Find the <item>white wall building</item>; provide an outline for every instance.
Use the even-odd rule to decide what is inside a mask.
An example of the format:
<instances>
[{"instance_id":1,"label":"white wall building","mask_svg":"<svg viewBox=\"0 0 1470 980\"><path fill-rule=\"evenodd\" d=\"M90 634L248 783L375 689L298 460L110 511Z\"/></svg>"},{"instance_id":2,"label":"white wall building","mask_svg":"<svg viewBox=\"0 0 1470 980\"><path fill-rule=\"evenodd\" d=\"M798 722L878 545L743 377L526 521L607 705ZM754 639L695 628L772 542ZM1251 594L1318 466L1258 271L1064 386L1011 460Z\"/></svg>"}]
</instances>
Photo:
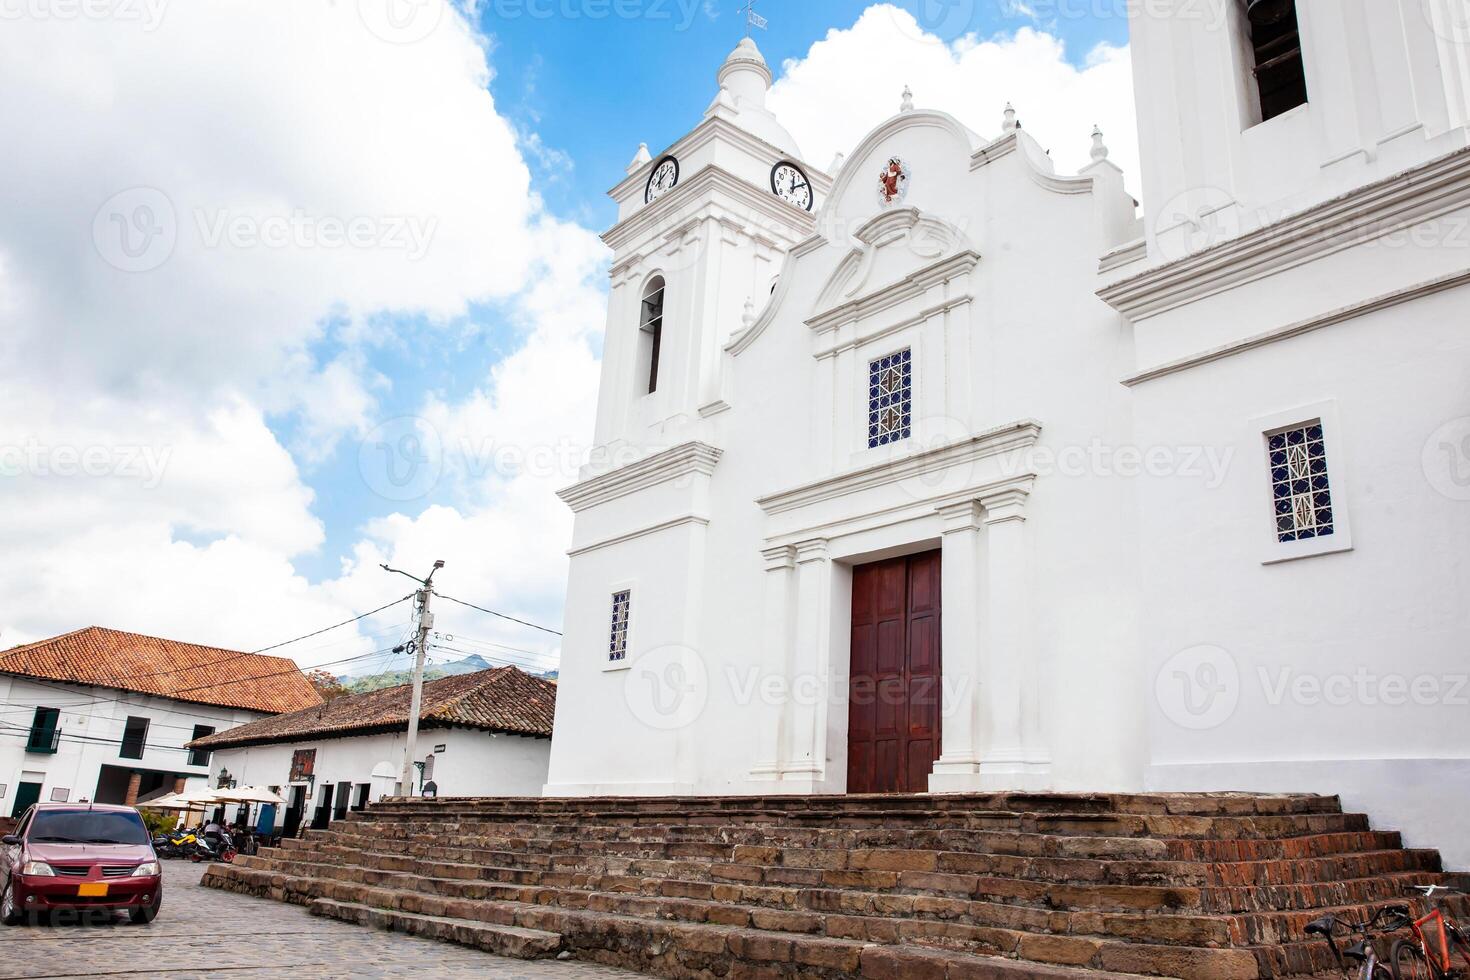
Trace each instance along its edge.
<instances>
[{"instance_id":1,"label":"white wall building","mask_svg":"<svg viewBox=\"0 0 1470 980\"><path fill-rule=\"evenodd\" d=\"M263 786L275 789L288 803L280 812L268 815L276 829L291 836L303 825L322 827L354 810L400 791L412 687L402 686L337 698L317 707L273 717L201 740L197 747L212 749L210 785ZM405 795L420 795L426 782L434 784L438 796L537 796L546 782L557 684L508 666L435 680L424 683L414 785Z\"/></svg>"},{"instance_id":2,"label":"white wall building","mask_svg":"<svg viewBox=\"0 0 1470 980\"><path fill-rule=\"evenodd\" d=\"M19 816L31 803L59 801L130 804L182 789L203 789L209 772L209 752L184 748L192 739L320 702L320 697L292 661L92 627L0 653L0 816Z\"/></svg>"},{"instance_id":3,"label":"white wall building","mask_svg":"<svg viewBox=\"0 0 1470 980\"><path fill-rule=\"evenodd\" d=\"M655 158L642 148L612 195L619 203L594 461L562 496L576 513L558 723L546 792L554 795L896 791L1217 789L1329 791L1460 865L1470 864L1470 828L1454 816L1470 797L1470 666L1470 326L1470 39L1458 0L1252 0L1130 5L1143 157L1141 214L1097 133L1090 166L1064 176L1009 112L988 135L896 96L900 111L861 140L831 176L812 167L764 105L771 76L753 42L743 41L718 73L718 92L700 125Z\"/></svg>"}]
</instances>

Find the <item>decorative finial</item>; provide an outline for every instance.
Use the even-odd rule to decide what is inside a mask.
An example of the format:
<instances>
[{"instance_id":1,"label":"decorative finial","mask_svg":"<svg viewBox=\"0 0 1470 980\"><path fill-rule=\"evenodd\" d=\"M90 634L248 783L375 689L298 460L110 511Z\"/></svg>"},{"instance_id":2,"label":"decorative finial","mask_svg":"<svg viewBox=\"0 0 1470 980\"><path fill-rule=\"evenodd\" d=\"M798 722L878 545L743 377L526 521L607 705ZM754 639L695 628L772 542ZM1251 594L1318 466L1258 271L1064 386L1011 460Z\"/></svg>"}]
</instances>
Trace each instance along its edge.
<instances>
[{"instance_id":1,"label":"decorative finial","mask_svg":"<svg viewBox=\"0 0 1470 980\"><path fill-rule=\"evenodd\" d=\"M1104 142L1104 136L1099 126L1095 125L1091 135L1092 139L1091 158L1095 161L1102 161L1107 159L1109 155L1109 149Z\"/></svg>"},{"instance_id":2,"label":"decorative finial","mask_svg":"<svg viewBox=\"0 0 1470 980\"><path fill-rule=\"evenodd\" d=\"M638 151L628 166L627 170L630 175L650 162L652 158L646 143L640 143Z\"/></svg>"},{"instance_id":3,"label":"decorative finial","mask_svg":"<svg viewBox=\"0 0 1470 980\"><path fill-rule=\"evenodd\" d=\"M1020 128L1016 112L1012 104L1008 102L1005 108L1002 129L1003 133L1009 133Z\"/></svg>"},{"instance_id":4,"label":"decorative finial","mask_svg":"<svg viewBox=\"0 0 1470 980\"><path fill-rule=\"evenodd\" d=\"M744 306L744 310L742 318L743 325L746 329L750 328L756 319L754 303L752 298L748 296Z\"/></svg>"},{"instance_id":5,"label":"decorative finial","mask_svg":"<svg viewBox=\"0 0 1470 980\"><path fill-rule=\"evenodd\" d=\"M907 84L902 92L901 112L911 112L915 109L912 90Z\"/></svg>"},{"instance_id":6,"label":"decorative finial","mask_svg":"<svg viewBox=\"0 0 1470 980\"><path fill-rule=\"evenodd\" d=\"M834 176L839 173L842 167L845 162L846 156L844 152L837 152L827 170L827 173Z\"/></svg>"}]
</instances>

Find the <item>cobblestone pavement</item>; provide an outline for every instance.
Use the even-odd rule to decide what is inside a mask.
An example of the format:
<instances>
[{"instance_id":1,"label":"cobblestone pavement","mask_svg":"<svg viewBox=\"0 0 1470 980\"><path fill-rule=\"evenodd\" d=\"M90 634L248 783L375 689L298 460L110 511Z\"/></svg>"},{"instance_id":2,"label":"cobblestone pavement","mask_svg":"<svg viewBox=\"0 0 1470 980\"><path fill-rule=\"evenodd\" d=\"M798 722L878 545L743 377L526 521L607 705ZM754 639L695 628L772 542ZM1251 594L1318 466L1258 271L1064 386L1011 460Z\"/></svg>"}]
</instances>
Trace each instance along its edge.
<instances>
[{"instance_id":1,"label":"cobblestone pavement","mask_svg":"<svg viewBox=\"0 0 1470 980\"><path fill-rule=\"evenodd\" d=\"M641 975L588 963L507 959L446 943L382 931L309 915L304 908L199 886L203 867L170 860L165 866L164 904L158 918L148 926L131 925L125 914L0 929L0 978L86 978L109 976L253 980L290 975L317 978L375 978L380 977L455 978L481 976L518 980L634 980Z\"/></svg>"}]
</instances>

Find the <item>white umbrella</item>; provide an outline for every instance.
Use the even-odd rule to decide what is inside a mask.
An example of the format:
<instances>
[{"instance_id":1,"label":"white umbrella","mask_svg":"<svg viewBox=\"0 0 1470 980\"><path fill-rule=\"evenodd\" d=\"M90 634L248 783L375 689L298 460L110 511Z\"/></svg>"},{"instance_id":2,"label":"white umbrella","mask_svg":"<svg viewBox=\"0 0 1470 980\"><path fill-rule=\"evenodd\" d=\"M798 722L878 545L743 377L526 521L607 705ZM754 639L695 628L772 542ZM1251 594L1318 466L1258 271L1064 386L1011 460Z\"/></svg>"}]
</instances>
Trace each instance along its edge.
<instances>
[{"instance_id":1,"label":"white umbrella","mask_svg":"<svg viewBox=\"0 0 1470 980\"><path fill-rule=\"evenodd\" d=\"M232 789L213 790L212 795L215 802L228 803L269 804L281 805L286 802L284 798L265 787L251 786Z\"/></svg>"}]
</instances>

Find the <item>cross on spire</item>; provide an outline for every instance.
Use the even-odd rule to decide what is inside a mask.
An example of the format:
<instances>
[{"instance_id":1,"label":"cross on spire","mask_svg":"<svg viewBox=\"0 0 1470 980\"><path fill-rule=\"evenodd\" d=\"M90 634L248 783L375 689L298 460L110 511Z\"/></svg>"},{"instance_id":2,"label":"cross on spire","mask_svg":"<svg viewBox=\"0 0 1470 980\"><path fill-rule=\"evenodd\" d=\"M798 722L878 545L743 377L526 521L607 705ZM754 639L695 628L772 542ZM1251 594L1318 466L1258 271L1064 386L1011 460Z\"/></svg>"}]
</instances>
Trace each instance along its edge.
<instances>
[{"instance_id":1,"label":"cross on spire","mask_svg":"<svg viewBox=\"0 0 1470 980\"><path fill-rule=\"evenodd\" d=\"M745 36L749 39L752 26L763 30L767 29L768 23L767 19L756 13L754 8L757 0L746 0L745 5L740 9L746 14L745 21Z\"/></svg>"}]
</instances>

